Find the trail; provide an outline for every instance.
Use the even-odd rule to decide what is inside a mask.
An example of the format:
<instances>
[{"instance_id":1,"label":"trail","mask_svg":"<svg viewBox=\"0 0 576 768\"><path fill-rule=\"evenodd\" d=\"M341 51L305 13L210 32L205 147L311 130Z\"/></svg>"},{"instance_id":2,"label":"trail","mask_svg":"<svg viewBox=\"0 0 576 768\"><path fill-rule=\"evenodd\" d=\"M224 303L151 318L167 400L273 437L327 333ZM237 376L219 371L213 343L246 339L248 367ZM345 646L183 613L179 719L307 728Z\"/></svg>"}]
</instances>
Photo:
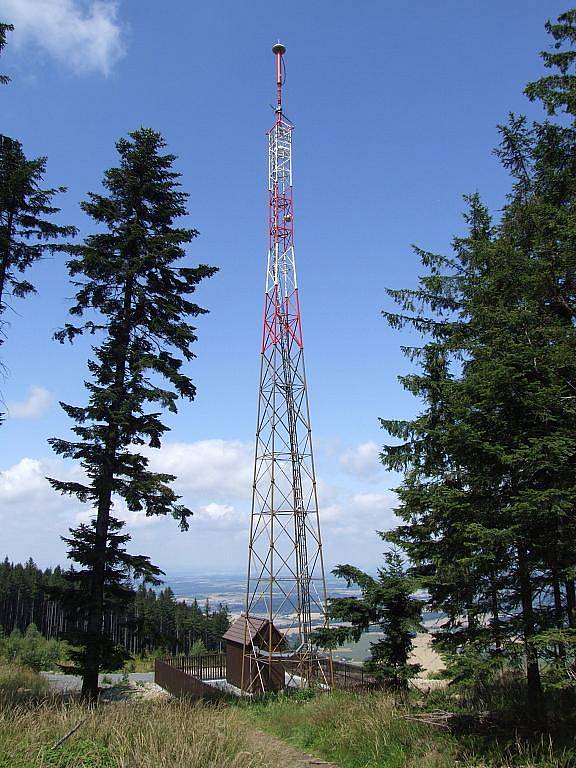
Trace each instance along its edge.
<instances>
[{"instance_id":1,"label":"trail","mask_svg":"<svg viewBox=\"0 0 576 768\"><path fill-rule=\"evenodd\" d=\"M275 762L275 768L338 768L335 764L326 762L322 759L303 752L271 734L253 727L251 723L247 721L247 729L245 735L249 756L255 756L263 753L269 763L272 759L272 755Z\"/></svg>"}]
</instances>

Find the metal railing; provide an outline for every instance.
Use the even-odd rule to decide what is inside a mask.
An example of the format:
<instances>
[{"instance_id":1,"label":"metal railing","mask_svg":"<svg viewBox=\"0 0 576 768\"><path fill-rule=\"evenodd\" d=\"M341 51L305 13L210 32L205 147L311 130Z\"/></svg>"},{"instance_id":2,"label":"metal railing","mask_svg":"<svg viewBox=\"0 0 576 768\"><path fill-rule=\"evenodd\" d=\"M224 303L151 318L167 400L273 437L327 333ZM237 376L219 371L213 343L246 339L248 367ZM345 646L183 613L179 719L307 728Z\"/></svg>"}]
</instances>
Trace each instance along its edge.
<instances>
[{"instance_id":1,"label":"metal railing","mask_svg":"<svg viewBox=\"0 0 576 768\"><path fill-rule=\"evenodd\" d=\"M226 676L226 653L214 652L195 656L190 656L180 655L167 657L160 659L163 663L201 680L213 680L224 679Z\"/></svg>"},{"instance_id":2,"label":"metal railing","mask_svg":"<svg viewBox=\"0 0 576 768\"><path fill-rule=\"evenodd\" d=\"M371 690L383 687L385 683L378 678L364 670L362 666L346 662L331 660L326 656L317 656L315 664L310 665L309 669L304 668L300 670L301 662L295 657L283 660L283 664L287 673L300 674L304 673L310 682L331 684L333 688L360 690ZM312 679L308 676L312 672Z\"/></svg>"},{"instance_id":3,"label":"metal railing","mask_svg":"<svg viewBox=\"0 0 576 768\"><path fill-rule=\"evenodd\" d=\"M341 688L362 690L376 689L383 686L383 681L365 671L362 666L356 665L350 663L337 661L332 661L333 677L333 683L334 687Z\"/></svg>"}]
</instances>

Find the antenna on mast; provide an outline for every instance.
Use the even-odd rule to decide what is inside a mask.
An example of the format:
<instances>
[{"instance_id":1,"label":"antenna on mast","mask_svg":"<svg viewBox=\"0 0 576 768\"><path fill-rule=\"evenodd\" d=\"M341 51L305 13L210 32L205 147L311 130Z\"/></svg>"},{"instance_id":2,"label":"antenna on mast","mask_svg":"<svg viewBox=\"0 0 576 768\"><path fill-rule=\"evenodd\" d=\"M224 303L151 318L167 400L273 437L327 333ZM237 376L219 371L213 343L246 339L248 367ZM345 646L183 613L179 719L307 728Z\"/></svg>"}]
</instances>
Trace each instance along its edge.
<instances>
[{"instance_id":1,"label":"antenna on mast","mask_svg":"<svg viewBox=\"0 0 576 768\"><path fill-rule=\"evenodd\" d=\"M282 113L282 89L283 79L282 75L283 69L283 56L286 51L286 47L279 41L272 47L272 51L276 57L276 64L277 96L277 104L276 111L280 116Z\"/></svg>"}]
</instances>

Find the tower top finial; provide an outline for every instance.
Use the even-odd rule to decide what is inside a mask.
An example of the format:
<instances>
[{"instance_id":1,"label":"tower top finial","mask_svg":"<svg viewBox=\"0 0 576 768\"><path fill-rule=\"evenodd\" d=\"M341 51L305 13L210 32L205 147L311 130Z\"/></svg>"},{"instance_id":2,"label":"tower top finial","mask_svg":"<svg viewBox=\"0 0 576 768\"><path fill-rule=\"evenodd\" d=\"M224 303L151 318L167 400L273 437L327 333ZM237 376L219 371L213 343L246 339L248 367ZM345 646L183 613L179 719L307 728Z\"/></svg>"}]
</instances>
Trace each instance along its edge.
<instances>
[{"instance_id":1,"label":"tower top finial","mask_svg":"<svg viewBox=\"0 0 576 768\"><path fill-rule=\"evenodd\" d=\"M277 92L277 105L276 110L279 120L281 119L282 111L282 95L283 73L283 58L282 58L286 51L286 47L279 41L272 46L272 51L276 57L276 70Z\"/></svg>"}]
</instances>

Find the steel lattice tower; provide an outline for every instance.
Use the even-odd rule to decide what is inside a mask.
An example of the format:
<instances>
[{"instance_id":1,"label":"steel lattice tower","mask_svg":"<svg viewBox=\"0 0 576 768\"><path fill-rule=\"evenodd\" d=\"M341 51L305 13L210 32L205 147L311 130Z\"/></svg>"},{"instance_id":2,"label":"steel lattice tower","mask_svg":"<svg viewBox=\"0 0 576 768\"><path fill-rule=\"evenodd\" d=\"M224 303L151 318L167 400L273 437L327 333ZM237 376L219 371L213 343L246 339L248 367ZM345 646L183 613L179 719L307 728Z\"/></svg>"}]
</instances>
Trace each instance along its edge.
<instances>
[{"instance_id":1,"label":"steel lattice tower","mask_svg":"<svg viewBox=\"0 0 576 768\"><path fill-rule=\"evenodd\" d=\"M326 593L303 347L293 232L292 158L292 124L283 113L282 96L285 47L278 42L272 50L276 58L277 103L275 123L268 134L269 245L267 265L258 413L257 422L247 588L245 612L247 616L267 619L270 623L268 649L256 648L250 621L246 622L243 666L248 663L257 668L257 683L251 688L265 690L274 658L291 659L286 666L301 685L311 679L328 681L326 659L321 663L310 641L312 626L326 626ZM273 640L272 624L289 640L289 648Z\"/></svg>"}]
</instances>

